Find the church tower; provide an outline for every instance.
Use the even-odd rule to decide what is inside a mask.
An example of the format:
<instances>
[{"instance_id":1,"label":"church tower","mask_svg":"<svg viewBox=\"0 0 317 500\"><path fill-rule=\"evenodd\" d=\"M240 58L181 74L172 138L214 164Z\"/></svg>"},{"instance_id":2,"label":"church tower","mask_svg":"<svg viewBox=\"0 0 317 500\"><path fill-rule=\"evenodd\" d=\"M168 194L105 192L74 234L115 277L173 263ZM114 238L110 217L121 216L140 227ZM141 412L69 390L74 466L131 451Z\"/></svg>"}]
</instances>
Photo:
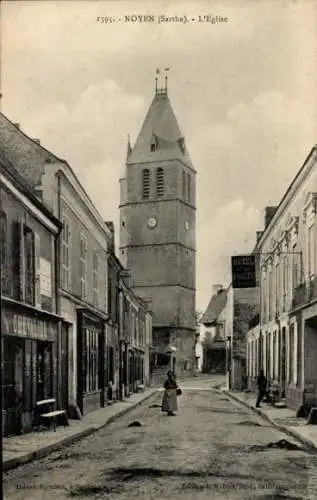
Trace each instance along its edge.
<instances>
[{"instance_id":1,"label":"church tower","mask_svg":"<svg viewBox=\"0 0 317 500\"><path fill-rule=\"evenodd\" d=\"M179 127L168 96L167 77L165 77L165 86L159 89L156 77L155 94L135 144L131 146L129 139L124 179L120 180L121 187L120 214L120 259L131 272L132 286L135 294L146 300L150 300L153 314L153 345L156 353L173 352L174 368L179 375L192 368L194 348L195 328L195 266L196 244L195 214L196 208L196 173L188 153L184 137Z\"/></svg>"}]
</instances>

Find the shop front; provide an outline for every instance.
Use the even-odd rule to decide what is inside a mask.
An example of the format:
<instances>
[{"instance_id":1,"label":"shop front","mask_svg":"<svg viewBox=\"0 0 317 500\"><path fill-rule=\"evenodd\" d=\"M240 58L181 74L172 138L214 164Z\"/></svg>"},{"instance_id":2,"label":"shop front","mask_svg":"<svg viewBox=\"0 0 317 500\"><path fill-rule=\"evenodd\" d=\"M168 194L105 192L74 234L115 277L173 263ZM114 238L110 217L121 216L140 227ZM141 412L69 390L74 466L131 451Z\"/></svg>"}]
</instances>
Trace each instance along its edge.
<instances>
[{"instance_id":1,"label":"shop front","mask_svg":"<svg viewBox=\"0 0 317 500\"><path fill-rule=\"evenodd\" d=\"M78 383L77 392L77 404L82 414L86 414L98 408L105 406L107 395L106 396L108 374L107 365L107 352L105 338L105 321L87 310L79 310L77 317L77 325L78 329L77 338L77 379Z\"/></svg>"},{"instance_id":2,"label":"shop front","mask_svg":"<svg viewBox=\"0 0 317 500\"><path fill-rule=\"evenodd\" d=\"M2 361L3 375L2 385L3 403L3 435L7 436L19 434L23 431L28 431L32 429L33 415L36 401L49 398L58 398L58 339L60 322L58 317L49 314L26 310L22 310L21 306L10 305L3 307L2 316L2 349L3 357Z\"/></svg>"},{"instance_id":3,"label":"shop front","mask_svg":"<svg viewBox=\"0 0 317 500\"><path fill-rule=\"evenodd\" d=\"M144 385L144 353L142 350L135 348L130 348L129 355L129 385L130 393L137 392L138 386Z\"/></svg>"}]
</instances>

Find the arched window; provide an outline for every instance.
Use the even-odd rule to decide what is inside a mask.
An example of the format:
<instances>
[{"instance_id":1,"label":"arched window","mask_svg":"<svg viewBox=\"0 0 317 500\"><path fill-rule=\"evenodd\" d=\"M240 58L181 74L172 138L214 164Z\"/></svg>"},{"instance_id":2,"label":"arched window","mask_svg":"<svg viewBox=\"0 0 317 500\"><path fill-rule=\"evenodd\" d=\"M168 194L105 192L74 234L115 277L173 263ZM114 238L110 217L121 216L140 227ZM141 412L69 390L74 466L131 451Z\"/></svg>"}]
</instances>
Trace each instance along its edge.
<instances>
[{"instance_id":1,"label":"arched window","mask_svg":"<svg viewBox=\"0 0 317 500\"><path fill-rule=\"evenodd\" d=\"M143 169L142 174L142 189L143 199L148 199L150 195L150 173L148 169Z\"/></svg>"},{"instance_id":2,"label":"arched window","mask_svg":"<svg viewBox=\"0 0 317 500\"><path fill-rule=\"evenodd\" d=\"M160 197L164 195L164 172L162 168L160 167L158 167L156 171L156 193L158 197Z\"/></svg>"}]
</instances>

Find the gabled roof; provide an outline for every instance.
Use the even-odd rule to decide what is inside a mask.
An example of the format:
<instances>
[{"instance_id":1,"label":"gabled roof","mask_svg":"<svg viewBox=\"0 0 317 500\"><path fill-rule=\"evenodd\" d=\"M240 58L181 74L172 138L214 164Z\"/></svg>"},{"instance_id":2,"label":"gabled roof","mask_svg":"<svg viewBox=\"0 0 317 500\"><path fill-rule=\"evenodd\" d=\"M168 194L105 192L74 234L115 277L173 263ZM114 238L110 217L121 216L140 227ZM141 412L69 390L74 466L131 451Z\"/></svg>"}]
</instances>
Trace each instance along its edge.
<instances>
[{"instance_id":1,"label":"gabled roof","mask_svg":"<svg viewBox=\"0 0 317 500\"><path fill-rule=\"evenodd\" d=\"M212 323L216 322L221 312L222 312L226 305L227 298L227 294L228 290L224 289L219 291L217 295L213 295L211 298L206 310L201 318L200 323L205 324Z\"/></svg>"},{"instance_id":2,"label":"gabled roof","mask_svg":"<svg viewBox=\"0 0 317 500\"><path fill-rule=\"evenodd\" d=\"M193 169L192 163L186 148L184 137L180 129L169 99L167 93L156 94L151 104L141 129L134 146L128 155L127 164L167 160L178 159ZM156 145L155 151L151 151L151 143Z\"/></svg>"}]
</instances>

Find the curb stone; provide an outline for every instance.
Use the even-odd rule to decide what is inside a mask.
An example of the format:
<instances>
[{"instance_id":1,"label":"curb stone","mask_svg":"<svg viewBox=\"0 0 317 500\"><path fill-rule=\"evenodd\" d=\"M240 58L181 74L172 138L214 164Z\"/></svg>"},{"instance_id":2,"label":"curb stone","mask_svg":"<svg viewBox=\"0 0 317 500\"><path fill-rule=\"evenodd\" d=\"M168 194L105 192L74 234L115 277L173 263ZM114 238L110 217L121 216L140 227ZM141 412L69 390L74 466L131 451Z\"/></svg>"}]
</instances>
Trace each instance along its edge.
<instances>
[{"instance_id":1,"label":"curb stone","mask_svg":"<svg viewBox=\"0 0 317 500\"><path fill-rule=\"evenodd\" d=\"M286 426L278 424L264 413L259 409L254 407L250 404L244 401L237 396L226 389L222 389L222 392L232 399L250 409L257 414L267 421L273 426L280 431L286 434L290 437L299 441L307 447L312 451L317 452L317 446L311 441L309 439L302 436L297 431L291 430Z\"/></svg>"},{"instance_id":2,"label":"curb stone","mask_svg":"<svg viewBox=\"0 0 317 500\"><path fill-rule=\"evenodd\" d=\"M102 429L142 404L144 402L156 395L158 391L156 391L146 395L143 399L124 408L117 413L107 418L103 424L97 424L78 432L71 436L66 437L59 441L43 447L35 451L24 454L7 460L2 463L2 468L3 472L13 469L25 464L47 456L53 452L70 445Z\"/></svg>"}]
</instances>

